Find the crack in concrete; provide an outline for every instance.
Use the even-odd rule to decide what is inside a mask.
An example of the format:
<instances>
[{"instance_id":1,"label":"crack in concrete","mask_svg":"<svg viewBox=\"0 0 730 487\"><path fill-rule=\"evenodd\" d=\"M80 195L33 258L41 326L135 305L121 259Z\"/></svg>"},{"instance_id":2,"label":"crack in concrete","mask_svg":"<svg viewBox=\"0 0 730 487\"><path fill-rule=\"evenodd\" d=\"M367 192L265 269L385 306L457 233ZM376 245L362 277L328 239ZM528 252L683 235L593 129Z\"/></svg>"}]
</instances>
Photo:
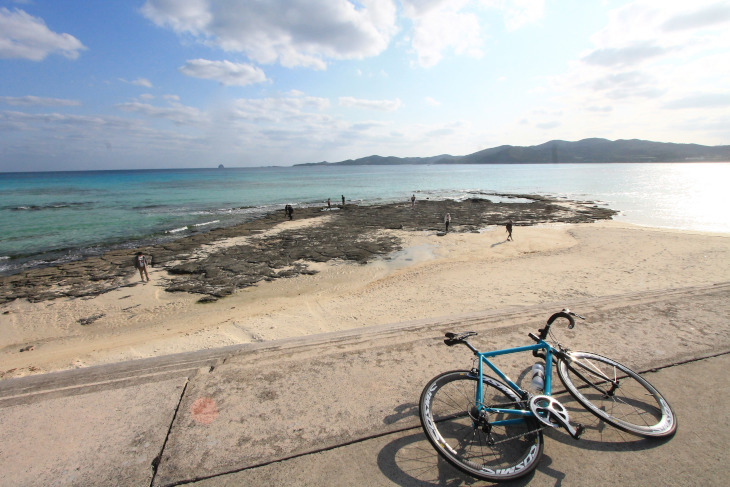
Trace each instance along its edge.
<instances>
[{"instance_id":1,"label":"crack in concrete","mask_svg":"<svg viewBox=\"0 0 730 487\"><path fill-rule=\"evenodd\" d=\"M153 460L151 464L153 470L150 482L149 487L153 487L159 466L161 462L164 451L171 434L177 416L189 384L191 378L187 378L180 395L178 403L175 409L171 420L168 429L166 436L159 453Z\"/></svg>"}]
</instances>

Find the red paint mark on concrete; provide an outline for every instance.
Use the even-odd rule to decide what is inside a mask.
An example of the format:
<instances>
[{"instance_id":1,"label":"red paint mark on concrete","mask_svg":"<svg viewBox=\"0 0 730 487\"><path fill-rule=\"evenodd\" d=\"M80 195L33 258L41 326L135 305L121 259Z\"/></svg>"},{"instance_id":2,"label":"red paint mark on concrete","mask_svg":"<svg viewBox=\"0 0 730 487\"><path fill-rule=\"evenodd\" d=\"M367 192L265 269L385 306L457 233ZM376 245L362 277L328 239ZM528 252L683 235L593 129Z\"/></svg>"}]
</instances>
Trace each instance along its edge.
<instances>
[{"instance_id":1,"label":"red paint mark on concrete","mask_svg":"<svg viewBox=\"0 0 730 487\"><path fill-rule=\"evenodd\" d=\"M194 401L190 408L192 418L197 422L203 424L210 424L217 418L218 414L217 407L214 399L207 397L202 397Z\"/></svg>"}]
</instances>

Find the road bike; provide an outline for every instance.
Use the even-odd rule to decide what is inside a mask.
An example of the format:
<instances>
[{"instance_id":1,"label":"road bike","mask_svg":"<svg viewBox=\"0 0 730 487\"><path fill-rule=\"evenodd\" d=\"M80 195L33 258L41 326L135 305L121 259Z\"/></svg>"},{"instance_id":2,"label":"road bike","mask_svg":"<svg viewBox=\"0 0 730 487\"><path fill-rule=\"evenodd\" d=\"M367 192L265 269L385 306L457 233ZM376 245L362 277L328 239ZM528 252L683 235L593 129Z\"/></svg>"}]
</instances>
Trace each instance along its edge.
<instances>
[{"instance_id":1,"label":"road bike","mask_svg":"<svg viewBox=\"0 0 730 487\"><path fill-rule=\"evenodd\" d=\"M477 332L447 333L444 342L449 346L460 344L467 346L475 355L473 369L446 372L435 377L424 388L419 403L420 420L427 438L440 455L457 468L477 478L496 482L511 480L527 475L536 468L543 453L543 429L561 427L578 440L585 429L581 424L571 424L567 408L551 395L553 365L568 392L585 408L606 423L627 432L647 438L665 438L674 435L677 427L676 415L660 392L636 372L616 361L594 353L573 351L558 343L549 328L557 318L567 319L569 330L575 326L575 318L586 319L565 309L549 317L545 327L538 330L539 335L528 334L535 344L480 353L468 340ZM517 385L489 360L493 357L529 351L541 360L533 367L536 387L544 386L536 394ZM493 371L498 378L484 374L484 364ZM544 380L539 370L544 361ZM556 345L547 343L548 336Z\"/></svg>"}]
</instances>

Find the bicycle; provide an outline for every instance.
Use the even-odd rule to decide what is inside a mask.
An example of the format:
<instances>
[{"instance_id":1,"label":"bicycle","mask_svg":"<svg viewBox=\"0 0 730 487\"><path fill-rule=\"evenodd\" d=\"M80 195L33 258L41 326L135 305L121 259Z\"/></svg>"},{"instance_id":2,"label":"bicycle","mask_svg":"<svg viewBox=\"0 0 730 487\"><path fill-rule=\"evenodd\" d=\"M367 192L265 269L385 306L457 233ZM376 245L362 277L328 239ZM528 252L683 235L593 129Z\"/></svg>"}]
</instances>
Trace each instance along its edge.
<instances>
[{"instance_id":1,"label":"bicycle","mask_svg":"<svg viewBox=\"0 0 730 487\"><path fill-rule=\"evenodd\" d=\"M586 319L566 309L549 317L545 327L538 330L540 335L528 334L535 344L480 353L467 339L477 332L447 333L444 342L449 346L464 344L474 353L476 364L469 370L446 372L435 377L424 388L419 403L419 414L423 430L432 445L442 457L457 468L477 478L496 482L511 480L527 475L536 468L543 453L543 429L551 427L564 427L574 439L579 439L584 430L583 424L572 425L566 408L552 396L552 369L554 364L565 388L583 407L605 422L624 431L647 438L666 438L676 433L677 423L674 412L659 391L637 373L612 359L588 352L571 351L556 341L549 328L557 318L567 318L569 330L575 326L574 317ZM534 394L511 381L489 358L532 350L533 355L545 361L543 394ZM500 379L484 374L485 363ZM547 342L548 334L555 347Z\"/></svg>"}]
</instances>

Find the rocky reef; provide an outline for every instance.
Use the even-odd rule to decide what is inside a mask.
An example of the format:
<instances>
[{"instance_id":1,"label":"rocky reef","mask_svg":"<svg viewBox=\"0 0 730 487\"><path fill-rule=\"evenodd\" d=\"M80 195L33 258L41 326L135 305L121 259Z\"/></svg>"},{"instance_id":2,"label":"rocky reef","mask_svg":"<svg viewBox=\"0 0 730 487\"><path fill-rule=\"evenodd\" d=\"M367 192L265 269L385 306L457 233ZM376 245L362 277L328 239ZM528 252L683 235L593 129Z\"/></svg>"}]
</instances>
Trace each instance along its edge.
<instances>
[{"instance_id":1,"label":"rocky reef","mask_svg":"<svg viewBox=\"0 0 730 487\"><path fill-rule=\"evenodd\" d=\"M170 292L200 293L202 302L215 300L262 281L313 273L308 263L338 259L364 263L401 249L401 241L387 229L442 232L444 215L451 213L451 232L471 232L512 221L518 236L520 226L553 222L580 223L612 218L616 211L588 202L577 202L530 195L495 195L492 202L488 196L460 201L417 200L413 207L408 203L376 205L349 205L326 208L297 208L294 213L294 220L309 219L324 215L331 216L325 223L263 234L286 219L283 209L247 223L196 234L162 244L136 249L110 251L100 256L51 267L29 270L16 275L0 277L0 304L22 298L33 302L63 297L82 297L93 296L121 287L137 285L132 259L137 250L148 255L155 272L162 270L169 272L164 289ZM227 245L217 249L213 244L235 237L251 237L236 245Z\"/></svg>"}]
</instances>

